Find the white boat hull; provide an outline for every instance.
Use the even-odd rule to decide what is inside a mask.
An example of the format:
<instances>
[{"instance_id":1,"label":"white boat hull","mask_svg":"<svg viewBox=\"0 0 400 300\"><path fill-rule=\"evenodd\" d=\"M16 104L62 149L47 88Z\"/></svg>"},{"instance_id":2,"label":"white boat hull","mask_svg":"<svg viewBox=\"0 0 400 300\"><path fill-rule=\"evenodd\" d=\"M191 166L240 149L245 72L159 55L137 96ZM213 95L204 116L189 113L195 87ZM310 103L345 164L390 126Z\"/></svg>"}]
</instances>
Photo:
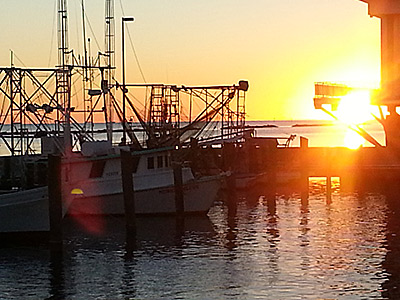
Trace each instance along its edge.
<instances>
[{"instance_id":1,"label":"white boat hull","mask_svg":"<svg viewBox=\"0 0 400 300\"><path fill-rule=\"evenodd\" d=\"M47 186L34 189L14 192L6 194L0 195L0 233L23 232L45 232L50 230L49 217L48 195Z\"/></svg>"},{"instance_id":2,"label":"white boat hull","mask_svg":"<svg viewBox=\"0 0 400 300\"><path fill-rule=\"evenodd\" d=\"M220 176L211 176L200 179L197 179L183 184L184 209L184 213L207 213L213 204L221 185ZM134 194L135 202L135 213L148 215L161 214L172 214L176 213L175 198L175 188L171 185L141 190L135 190ZM71 214L86 214L90 215L113 214L125 214L123 195L122 188L119 192L111 194L105 194L89 196L81 195L76 195L72 201L68 213Z\"/></svg>"}]
</instances>

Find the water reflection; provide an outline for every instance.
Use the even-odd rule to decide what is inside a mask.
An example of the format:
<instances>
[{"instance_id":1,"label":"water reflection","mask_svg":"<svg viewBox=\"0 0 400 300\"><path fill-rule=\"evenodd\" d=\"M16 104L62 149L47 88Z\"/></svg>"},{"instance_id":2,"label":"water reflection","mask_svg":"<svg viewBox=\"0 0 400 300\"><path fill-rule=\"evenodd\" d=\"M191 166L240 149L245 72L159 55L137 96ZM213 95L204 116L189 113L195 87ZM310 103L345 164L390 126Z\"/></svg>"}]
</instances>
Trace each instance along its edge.
<instances>
[{"instance_id":1,"label":"water reflection","mask_svg":"<svg viewBox=\"0 0 400 300\"><path fill-rule=\"evenodd\" d=\"M397 192L383 194L368 192L367 187L362 194L343 190L338 183L332 183L332 203L327 205L325 181L319 180L310 180L310 194L308 203L301 202L301 191L296 189L272 190L263 186L239 193L235 197L216 204L207 217L193 216L177 219L172 217L138 218L135 236L125 233L125 218L113 217L81 220L71 219L66 220L64 245L61 252L53 252L46 248L14 248L0 249L0 293L4 299L22 298L27 299L71 299L94 298L129 299L137 298L166 299L304 299L327 298L333 299L348 298L367 299L374 298L399 299L400 265L397 258L400 254L400 209ZM102 231L85 231L82 224L101 224Z\"/></svg>"},{"instance_id":2,"label":"water reflection","mask_svg":"<svg viewBox=\"0 0 400 300\"><path fill-rule=\"evenodd\" d=\"M382 285L382 296L387 299L400 299L400 263L399 259L400 255L400 209L399 194L397 188L393 189L393 186L386 191L386 195L388 207L386 235L386 246L387 252L382 266L384 271L376 275L382 278L386 278Z\"/></svg>"},{"instance_id":3,"label":"water reflection","mask_svg":"<svg viewBox=\"0 0 400 300\"><path fill-rule=\"evenodd\" d=\"M50 261L49 265L50 283L50 290L49 292L51 296L46 299L66 299L65 290L65 275L64 268L63 249L58 247L50 250Z\"/></svg>"},{"instance_id":4,"label":"water reflection","mask_svg":"<svg viewBox=\"0 0 400 300\"><path fill-rule=\"evenodd\" d=\"M230 251L234 250L237 246L237 241L236 243L237 235L237 203L233 203L232 199L228 199L228 203L227 208L228 206L227 221L227 227L228 225L226 236L226 242L225 244L227 249Z\"/></svg>"}]
</instances>

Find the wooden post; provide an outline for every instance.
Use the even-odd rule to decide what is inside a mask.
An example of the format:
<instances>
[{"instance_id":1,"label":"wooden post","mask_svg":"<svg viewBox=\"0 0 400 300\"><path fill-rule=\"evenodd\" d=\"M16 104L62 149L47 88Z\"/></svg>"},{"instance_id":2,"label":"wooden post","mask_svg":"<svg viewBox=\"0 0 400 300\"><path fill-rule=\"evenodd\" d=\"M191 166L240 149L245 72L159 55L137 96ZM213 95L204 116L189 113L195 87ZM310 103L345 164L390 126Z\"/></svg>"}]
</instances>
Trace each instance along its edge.
<instances>
[{"instance_id":1,"label":"wooden post","mask_svg":"<svg viewBox=\"0 0 400 300\"><path fill-rule=\"evenodd\" d=\"M303 207L308 206L309 188L309 172L308 145L308 139L303 137L300 137L300 141L301 159L300 165L301 171L300 170L301 176L301 203Z\"/></svg>"},{"instance_id":2,"label":"wooden post","mask_svg":"<svg viewBox=\"0 0 400 300\"><path fill-rule=\"evenodd\" d=\"M184 213L184 202L183 187L182 168L182 164L176 162L173 164L174 182L175 200L175 204L176 212L178 216L182 216Z\"/></svg>"},{"instance_id":3,"label":"wooden post","mask_svg":"<svg viewBox=\"0 0 400 300\"><path fill-rule=\"evenodd\" d=\"M332 191L331 180L331 176L327 176L326 179L326 188L327 200L327 204L331 204L332 202L332 195L331 197Z\"/></svg>"},{"instance_id":4,"label":"wooden post","mask_svg":"<svg viewBox=\"0 0 400 300\"><path fill-rule=\"evenodd\" d=\"M231 171L229 176L227 176L226 185L227 183L228 192L230 196L236 196L236 173Z\"/></svg>"},{"instance_id":5,"label":"wooden post","mask_svg":"<svg viewBox=\"0 0 400 300\"><path fill-rule=\"evenodd\" d=\"M276 215L276 198L277 176L278 163L277 160L277 147L268 147L267 149L263 149L264 153L266 156L264 160L265 164L264 169L266 172L266 185L267 191L266 193L268 213L271 215Z\"/></svg>"},{"instance_id":6,"label":"wooden post","mask_svg":"<svg viewBox=\"0 0 400 300\"><path fill-rule=\"evenodd\" d=\"M132 171L132 157L130 152L121 150L121 171L122 181L123 195L125 212L126 226L127 232L130 236L131 233L136 234L136 218L135 203L133 182Z\"/></svg>"},{"instance_id":7,"label":"wooden post","mask_svg":"<svg viewBox=\"0 0 400 300\"><path fill-rule=\"evenodd\" d=\"M232 173L226 178L227 192L226 197L228 212L228 220L232 214L233 215L236 216L237 202L236 180L236 175L234 172L230 172Z\"/></svg>"},{"instance_id":8,"label":"wooden post","mask_svg":"<svg viewBox=\"0 0 400 300\"><path fill-rule=\"evenodd\" d=\"M50 294L52 299L66 299L67 297L65 290L65 283L64 256L62 249L62 247L51 247L50 256L49 272L50 276Z\"/></svg>"},{"instance_id":9,"label":"wooden post","mask_svg":"<svg viewBox=\"0 0 400 300\"><path fill-rule=\"evenodd\" d=\"M48 190L49 212L49 216L50 232L49 239L50 243L58 245L62 244L62 204L61 181L61 157L53 155L48 155Z\"/></svg>"}]
</instances>

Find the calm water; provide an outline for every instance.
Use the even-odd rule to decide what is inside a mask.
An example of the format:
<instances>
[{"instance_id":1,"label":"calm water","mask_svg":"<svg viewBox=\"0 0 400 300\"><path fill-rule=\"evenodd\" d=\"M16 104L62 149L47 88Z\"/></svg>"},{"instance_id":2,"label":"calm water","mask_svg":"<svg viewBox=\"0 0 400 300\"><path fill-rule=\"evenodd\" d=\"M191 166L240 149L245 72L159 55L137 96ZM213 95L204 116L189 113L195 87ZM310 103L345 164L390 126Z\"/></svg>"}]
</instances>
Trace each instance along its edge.
<instances>
[{"instance_id":1,"label":"calm water","mask_svg":"<svg viewBox=\"0 0 400 300\"><path fill-rule=\"evenodd\" d=\"M396 194L362 193L343 191L338 181L334 181L334 191L331 204L326 204L325 183L321 178L310 181L311 192L308 205L301 205L299 194L288 189L277 193L276 209L267 206L267 192L261 187L248 193L239 194L236 209L227 207L224 203L217 203L206 217L186 217L183 224L172 218L142 218L138 219L137 240L126 242L123 217L68 219L66 223L63 253L52 252L46 247L9 247L0 249L0 299L242 299L399 299L399 280L400 228L399 211L393 206L397 199Z\"/></svg>"}]
</instances>

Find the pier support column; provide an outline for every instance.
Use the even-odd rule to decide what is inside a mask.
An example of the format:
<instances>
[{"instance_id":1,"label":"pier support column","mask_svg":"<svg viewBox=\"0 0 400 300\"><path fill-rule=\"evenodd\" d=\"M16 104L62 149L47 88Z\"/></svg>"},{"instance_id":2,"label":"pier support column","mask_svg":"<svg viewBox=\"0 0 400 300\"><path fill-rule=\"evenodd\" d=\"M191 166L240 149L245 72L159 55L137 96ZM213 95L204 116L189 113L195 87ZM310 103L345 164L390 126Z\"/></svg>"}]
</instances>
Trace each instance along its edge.
<instances>
[{"instance_id":1,"label":"pier support column","mask_svg":"<svg viewBox=\"0 0 400 300\"><path fill-rule=\"evenodd\" d=\"M176 212L177 216L183 216L184 212L184 202L183 185L182 168L182 164L180 163L174 162L173 165L174 180L175 198L175 204Z\"/></svg>"},{"instance_id":2,"label":"pier support column","mask_svg":"<svg viewBox=\"0 0 400 300\"><path fill-rule=\"evenodd\" d=\"M329 174L326 178L326 195L327 199L326 200L327 204L331 204L332 202L332 184L331 177Z\"/></svg>"},{"instance_id":3,"label":"pier support column","mask_svg":"<svg viewBox=\"0 0 400 300\"><path fill-rule=\"evenodd\" d=\"M236 179L236 175L234 172L229 175L226 180L227 188L227 193L226 197L228 212L228 220L232 216L236 217L237 204L237 200Z\"/></svg>"},{"instance_id":4,"label":"pier support column","mask_svg":"<svg viewBox=\"0 0 400 300\"><path fill-rule=\"evenodd\" d=\"M126 224L127 241L131 241L135 239L136 235L136 213L134 191L132 169L133 162L132 161L132 156L130 152L121 150L120 156L121 158L121 169L122 183L124 204Z\"/></svg>"},{"instance_id":5,"label":"pier support column","mask_svg":"<svg viewBox=\"0 0 400 300\"><path fill-rule=\"evenodd\" d=\"M183 181L182 167L182 163L178 162L173 162L174 187L175 201L176 223L176 239L179 245L184 234L185 221L184 216L184 211L185 209L184 204Z\"/></svg>"},{"instance_id":6,"label":"pier support column","mask_svg":"<svg viewBox=\"0 0 400 300\"><path fill-rule=\"evenodd\" d=\"M271 147L266 150L267 157L263 160L265 161L266 179L266 193L268 213L271 215L276 215L276 200L277 178L277 168L278 170L277 162L278 164L277 157L277 147Z\"/></svg>"},{"instance_id":7,"label":"pier support column","mask_svg":"<svg viewBox=\"0 0 400 300\"><path fill-rule=\"evenodd\" d=\"M301 204L303 207L308 206L309 190L309 167L308 146L308 139L303 137L300 137L300 143L301 159L300 163L301 183L300 182L301 190Z\"/></svg>"},{"instance_id":8,"label":"pier support column","mask_svg":"<svg viewBox=\"0 0 400 300\"><path fill-rule=\"evenodd\" d=\"M54 245L62 245L62 203L61 180L61 157L53 155L48 155L48 190L49 212L49 219L50 229L49 242Z\"/></svg>"}]
</instances>

